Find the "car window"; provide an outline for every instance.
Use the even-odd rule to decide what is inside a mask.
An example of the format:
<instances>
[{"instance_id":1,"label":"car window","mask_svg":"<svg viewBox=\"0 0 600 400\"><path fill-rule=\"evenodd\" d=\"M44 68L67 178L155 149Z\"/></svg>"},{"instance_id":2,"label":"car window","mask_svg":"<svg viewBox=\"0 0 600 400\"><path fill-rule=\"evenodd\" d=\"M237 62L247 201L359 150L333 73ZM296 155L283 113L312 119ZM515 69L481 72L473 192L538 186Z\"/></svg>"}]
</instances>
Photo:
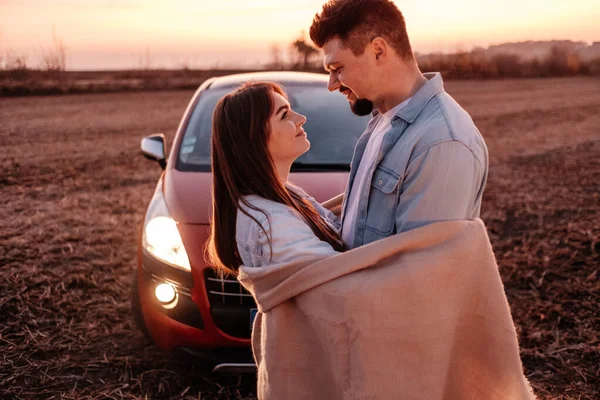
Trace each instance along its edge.
<instances>
[{"instance_id":1,"label":"car window","mask_svg":"<svg viewBox=\"0 0 600 400\"><path fill-rule=\"evenodd\" d=\"M293 110L306 116L307 120L304 127L311 145L310 150L296 160L292 170L348 170L356 142L365 129L370 117L359 117L353 114L345 97L337 92L332 93L324 86L308 85L288 85L284 87ZM217 101L224 95L233 90L232 88L210 89L202 93L193 111L181 143L178 156L178 169L206 171L210 166L210 142L212 122L212 114Z\"/></svg>"}]
</instances>

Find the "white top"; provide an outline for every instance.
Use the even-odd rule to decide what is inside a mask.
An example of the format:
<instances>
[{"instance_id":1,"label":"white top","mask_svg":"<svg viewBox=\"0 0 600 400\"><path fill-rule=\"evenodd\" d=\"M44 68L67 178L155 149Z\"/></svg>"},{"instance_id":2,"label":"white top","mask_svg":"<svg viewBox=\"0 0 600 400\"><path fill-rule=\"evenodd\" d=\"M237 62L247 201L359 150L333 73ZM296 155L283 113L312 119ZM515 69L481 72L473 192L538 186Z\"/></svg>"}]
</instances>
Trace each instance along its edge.
<instances>
[{"instance_id":1,"label":"white top","mask_svg":"<svg viewBox=\"0 0 600 400\"><path fill-rule=\"evenodd\" d=\"M382 115L370 137L355 176L346 206L342 229L342 239L348 248L352 248L353 240L355 233L355 229L358 206L361 189L365 183L367 176L371 176L373 172L373 167L380 150L384 136L391 128L391 122L396 113L408 104L411 98L407 99Z\"/></svg>"},{"instance_id":2,"label":"white top","mask_svg":"<svg viewBox=\"0 0 600 400\"><path fill-rule=\"evenodd\" d=\"M264 213L247 207L242 202L237 212L236 225L236 241L239 254L244 266L249 267L260 267L275 264L300 261L315 260L337 254L330 244L319 239L297 211L286 205L254 195L243 196L251 205L264 211ZM313 198L306 194L301 192L307 200L311 202L326 223L333 229L338 232L340 227L339 218L326 209ZM240 210L243 208L252 218ZM260 229L259 222L266 231ZM269 237L272 241L269 247Z\"/></svg>"}]
</instances>

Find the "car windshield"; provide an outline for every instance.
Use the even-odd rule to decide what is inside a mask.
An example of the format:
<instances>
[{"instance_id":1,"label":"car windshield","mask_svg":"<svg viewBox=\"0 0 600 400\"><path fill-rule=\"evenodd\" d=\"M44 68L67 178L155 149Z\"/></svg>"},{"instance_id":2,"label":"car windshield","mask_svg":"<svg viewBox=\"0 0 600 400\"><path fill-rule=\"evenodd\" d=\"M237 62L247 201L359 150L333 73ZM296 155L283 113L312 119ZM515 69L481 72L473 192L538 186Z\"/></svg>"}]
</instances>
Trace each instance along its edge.
<instances>
[{"instance_id":1,"label":"car windshield","mask_svg":"<svg viewBox=\"0 0 600 400\"><path fill-rule=\"evenodd\" d=\"M293 110L308 117L304 127L311 145L310 150L296 160L291 171L323 171L348 170L356 142L365 129L370 117L359 117L353 114L345 97L337 93L330 93L325 86L310 85L285 85L285 90ZM218 100L233 89L231 88L206 89L201 95L193 111L179 149L177 169L190 171L208 171L210 167L210 142L213 110Z\"/></svg>"}]
</instances>

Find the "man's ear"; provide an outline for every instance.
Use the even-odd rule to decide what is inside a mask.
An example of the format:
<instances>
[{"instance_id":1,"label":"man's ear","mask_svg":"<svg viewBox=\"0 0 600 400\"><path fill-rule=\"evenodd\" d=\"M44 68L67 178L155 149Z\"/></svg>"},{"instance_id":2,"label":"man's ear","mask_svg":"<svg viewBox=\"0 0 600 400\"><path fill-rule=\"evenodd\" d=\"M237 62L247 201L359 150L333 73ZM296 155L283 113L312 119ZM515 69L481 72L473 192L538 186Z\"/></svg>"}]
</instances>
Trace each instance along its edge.
<instances>
[{"instance_id":1,"label":"man's ear","mask_svg":"<svg viewBox=\"0 0 600 400\"><path fill-rule=\"evenodd\" d=\"M371 42L372 49L376 59L379 60L387 55L388 47L387 42L382 37L376 36Z\"/></svg>"}]
</instances>

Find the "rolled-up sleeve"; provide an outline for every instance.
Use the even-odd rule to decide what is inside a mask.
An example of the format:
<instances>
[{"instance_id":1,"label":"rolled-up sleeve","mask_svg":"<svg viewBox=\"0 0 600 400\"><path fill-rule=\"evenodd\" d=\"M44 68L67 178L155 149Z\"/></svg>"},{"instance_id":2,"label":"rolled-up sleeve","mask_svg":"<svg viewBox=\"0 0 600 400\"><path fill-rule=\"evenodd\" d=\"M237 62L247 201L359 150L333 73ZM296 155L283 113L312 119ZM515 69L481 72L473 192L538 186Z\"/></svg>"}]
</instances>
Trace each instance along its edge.
<instances>
[{"instance_id":1,"label":"rolled-up sleeve","mask_svg":"<svg viewBox=\"0 0 600 400\"><path fill-rule=\"evenodd\" d=\"M459 142L452 141L436 144L416 157L407 167L402 186L396 214L396 229L398 233L439 221L452 220L471 219L479 216L481 204L482 185L484 185L485 168L468 147Z\"/></svg>"}]
</instances>

